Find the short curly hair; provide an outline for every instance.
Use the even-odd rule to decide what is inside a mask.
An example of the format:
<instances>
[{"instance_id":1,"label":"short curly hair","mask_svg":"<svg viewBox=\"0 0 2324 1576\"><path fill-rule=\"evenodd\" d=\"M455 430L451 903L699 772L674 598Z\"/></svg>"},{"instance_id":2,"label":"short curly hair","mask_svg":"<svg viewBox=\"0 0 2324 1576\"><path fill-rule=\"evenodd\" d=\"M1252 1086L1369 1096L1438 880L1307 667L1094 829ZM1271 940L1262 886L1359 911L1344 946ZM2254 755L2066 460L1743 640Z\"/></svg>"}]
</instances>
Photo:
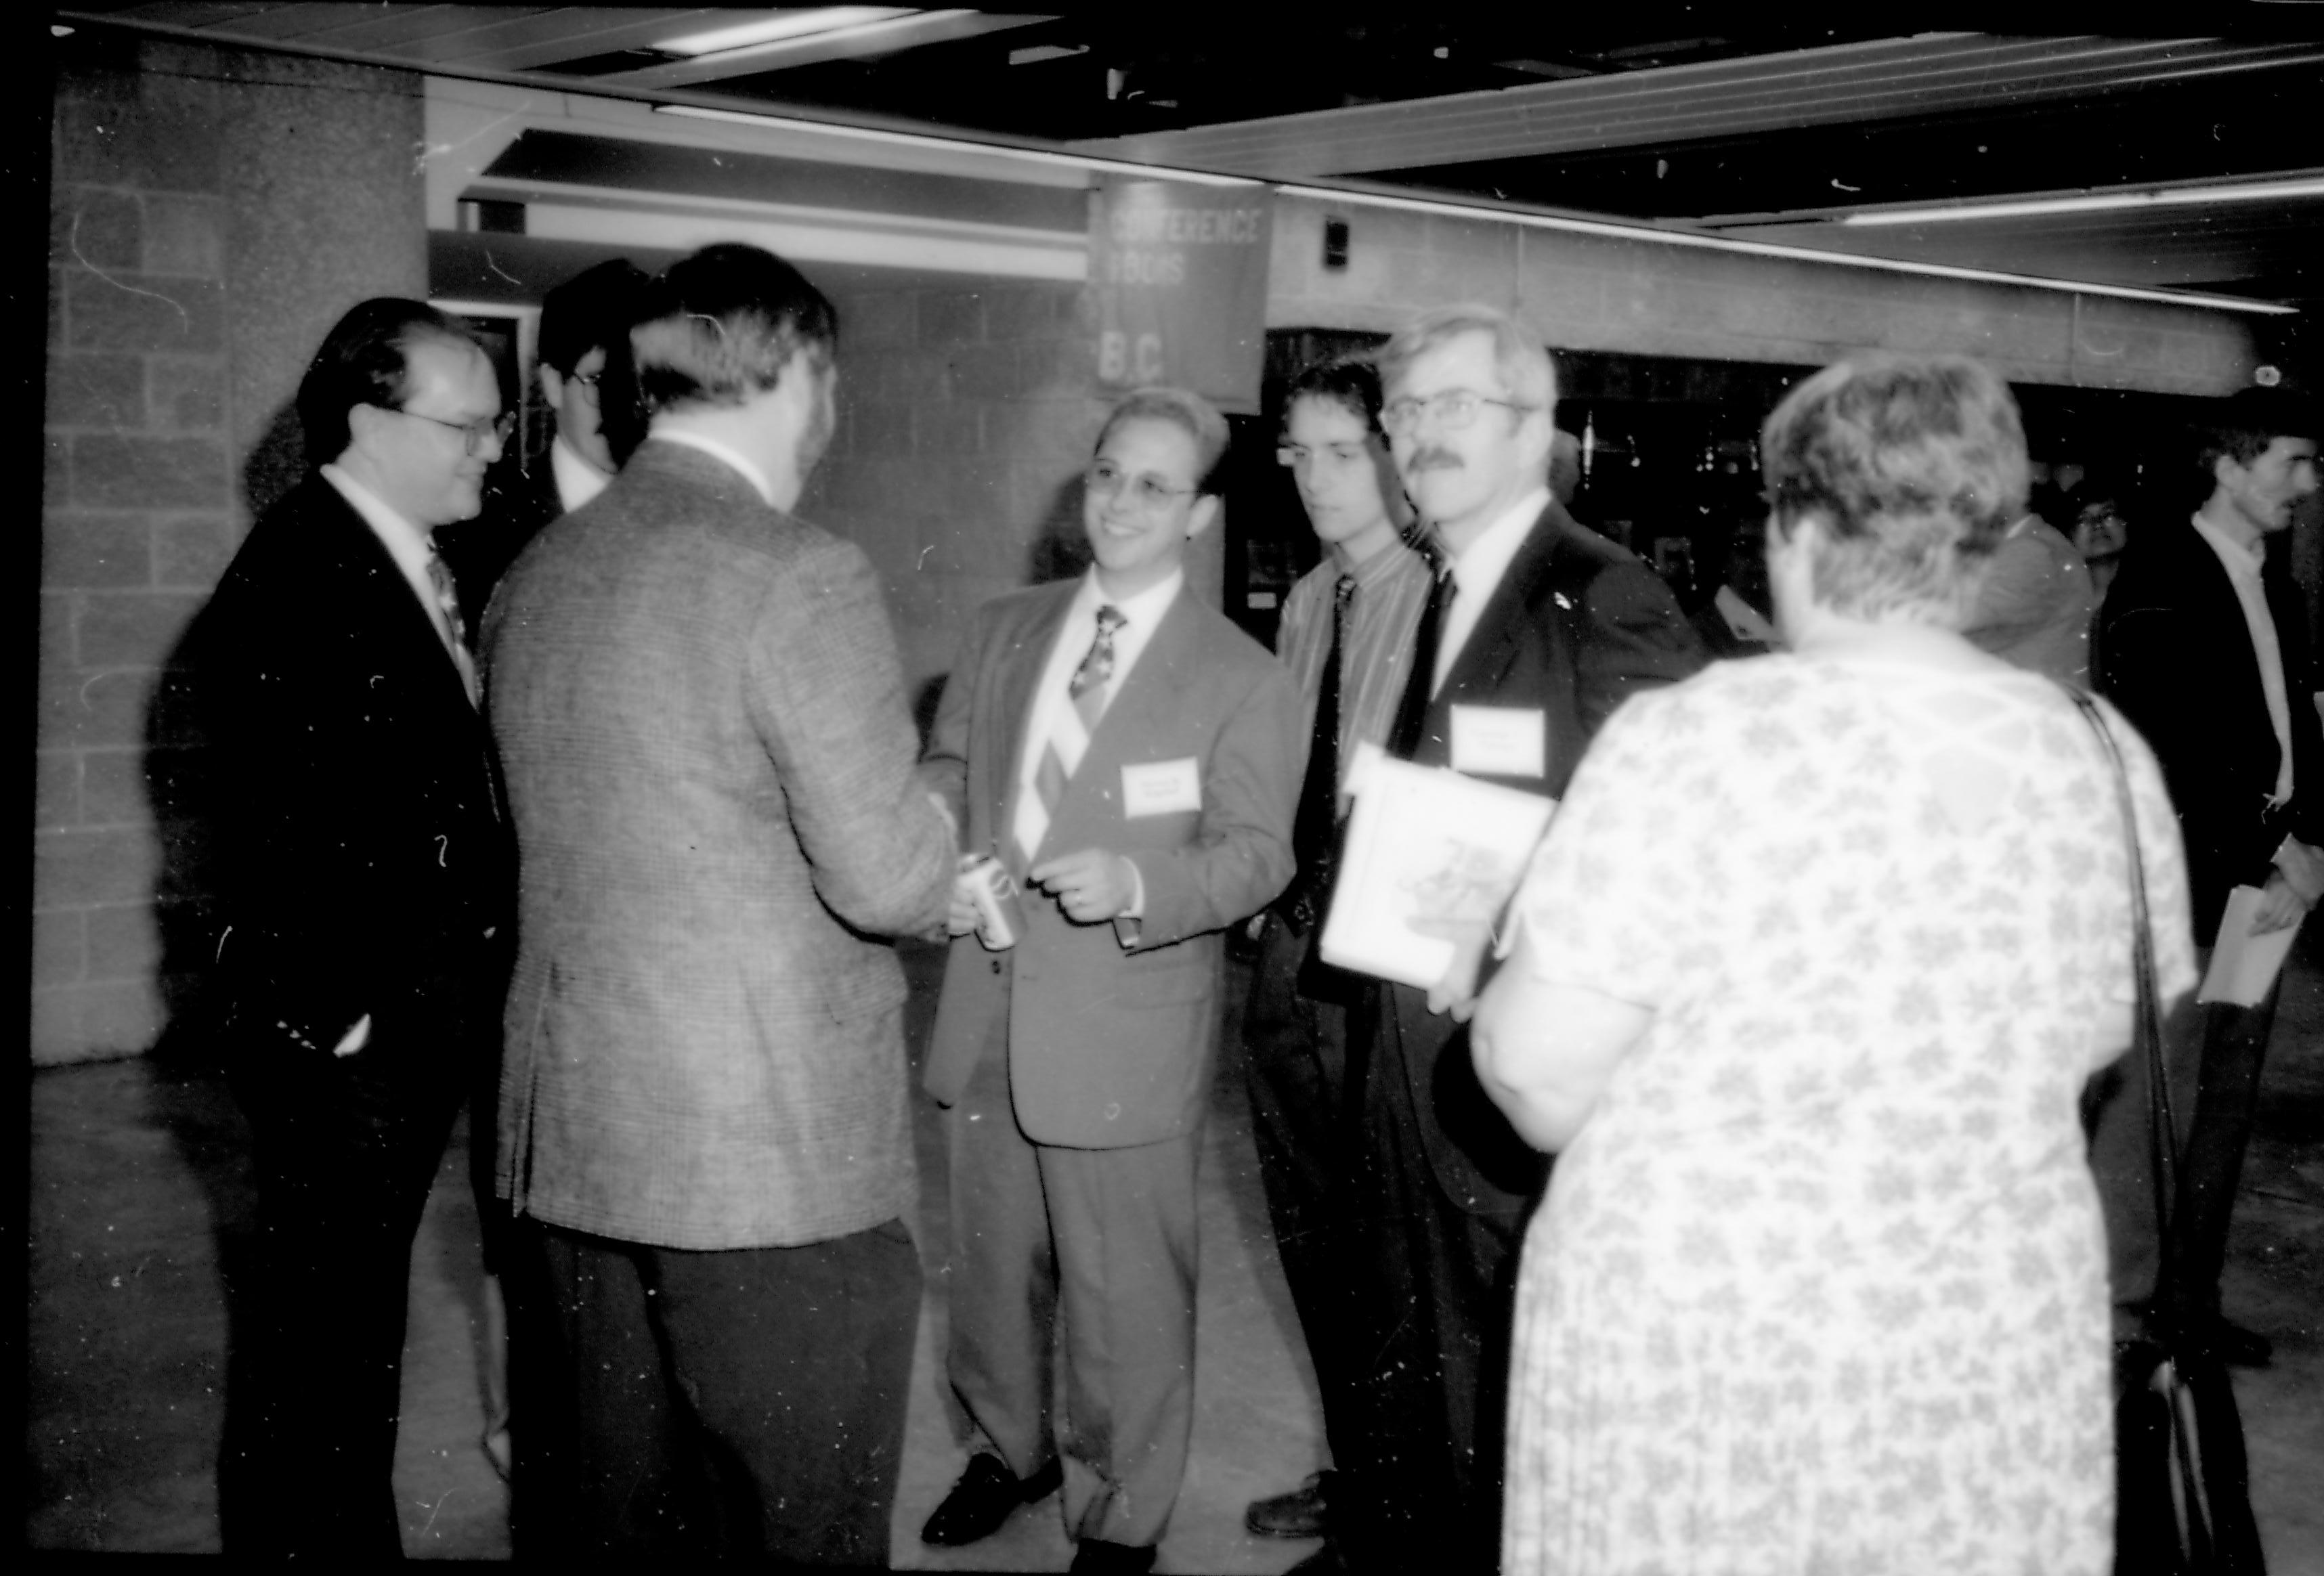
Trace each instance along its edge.
<instances>
[{"instance_id":1,"label":"short curly hair","mask_svg":"<svg viewBox=\"0 0 2324 1576\"><path fill-rule=\"evenodd\" d=\"M1817 373L1791 390L1765 424L1761 441L1763 474L1775 529L1788 540L1801 519L1812 516L1821 524L1823 547L1812 565L1812 593L1821 605L1853 617L1874 620L1895 613L1956 627L1965 619L1987 562L2024 508L2029 472L2022 419L2006 384L1990 368L1968 357L1879 355L1851 357Z\"/></svg>"},{"instance_id":2,"label":"short curly hair","mask_svg":"<svg viewBox=\"0 0 2324 1576\"><path fill-rule=\"evenodd\" d=\"M811 371L826 371L835 360L839 327L836 311L827 299L787 261L755 246L721 242L670 264L649 287L630 335L641 395L650 411L696 407L733 407L776 385L795 355L803 354Z\"/></svg>"}]
</instances>

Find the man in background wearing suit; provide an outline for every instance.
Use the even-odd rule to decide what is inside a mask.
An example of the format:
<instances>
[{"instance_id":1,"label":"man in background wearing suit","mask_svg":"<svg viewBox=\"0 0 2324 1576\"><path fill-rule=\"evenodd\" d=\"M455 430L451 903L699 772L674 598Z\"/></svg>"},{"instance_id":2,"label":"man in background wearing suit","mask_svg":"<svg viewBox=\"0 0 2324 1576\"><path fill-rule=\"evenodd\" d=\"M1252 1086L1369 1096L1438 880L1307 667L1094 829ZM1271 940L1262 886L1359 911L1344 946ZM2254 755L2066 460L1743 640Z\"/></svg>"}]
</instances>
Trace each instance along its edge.
<instances>
[{"instance_id":1,"label":"man in background wearing suit","mask_svg":"<svg viewBox=\"0 0 2324 1576\"><path fill-rule=\"evenodd\" d=\"M573 1498L542 1522L573 1553L771 1559L779 1563L882 1566L900 1453L921 1274L906 1221L914 1195L899 963L880 936L941 926L954 871L952 831L912 775L917 742L874 571L860 549L789 512L833 431L836 317L825 297L781 259L746 245L714 245L670 266L632 338L652 416L650 437L602 495L551 525L519 558L493 604L484 645L492 708L522 857L519 954L507 1015L498 1185L520 1215L519 1254L548 1294L548 1345L563 1395L537 1425L528 1388L516 1440L521 1497L537 1449L566 1452L549 1477Z\"/></svg>"},{"instance_id":2,"label":"man in background wearing suit","mask_svg":"<svg viewBox=\"0 0 2324 1576\"><path fill-rule=\"evenodd\" d=\"M2206 967L2234 886L2262 889L2256 932L2295 926L2324 893L2324 737L2315 700L2319 684L2298 589L2266 545L2284 536L2296 502L2317 490L2318 419L2313 405L2280 391L2253 388L2230 398L2200 453L2212 491L2189 521L2155 521L2139 527L2102 612L2103 688L2153 749L2177 810L2185 844L2195 936ZM2229 1361L2263 1366L2272 1355L2265 1337L2224 1320L2218 1302L2228 1228L2282 976L2255 1006L2182 1003L2164 1033L2175 1111L2184 1138L2174 1229L2179 1308L2149 1310L2158 1266L2144 1058L2132 1055L2098 1114L2091 1157L2106 1204L2119 1335L2129 1335L2149 1312L2186 1321Z\"/></svg>"},{"instance_id":3,"label":"man in background wearing suit","mask_svg":"<svg viewBox=\"0 0 2324 1576\"><path fill-rule=\"evenodd\" d=\"M1317 1378L1327 1445L1339 1449L1366 1358L1347 1345L1360 1323L1348 1263L1353 1154L1346 1077L1348 1008L1365 982L1314 957L1316 934L1331 903L1333 859L1349 800L1340 787L1360 745L1381 746L1410 670L1414 632L1433 577L1428 561L1402 539L1406 506L1379 425L1379 374L1367 359L1324 363L1298 375L1286 392L1280 453L1324 555L1286 595L1277 650L1298 682L1309 717L1309 747L1292 838L1298 873L1261 919L1244 1025L1247 1076L1258 1154L1276 1241ZM1245 1525L1264 1535L1311 1537L1323 1534L1334 1477L1329 1470L1248 1507Z\"/></svg>"},{"instance_id":4,"label":"man in background wearing suit","mask_svg":"<svg viewBox=\"0 0 2324 1576\"><path fill-rule=\"evenodd\" d=\"M512 907L513 862L452 580L430 543L435 528L476 512L481 478L507 434L493 367L459 326L420 302L377 298L343 317L311 361L296 401L315 471L257 522L204 613L189 650L215 778L226 1050L232 1085L253 1126L264 1261L256 1329L236 1328L238 1358L251 1368L222 1472L222 1507L230 1553L339 1560L401 1557L401 1525L392 1491L410 1247L457 1109L496 1036Z\"/></svg>"},{"instance_id":5,"label":"man in background wearing suit","mask_svg":"<svg viewBox=\"0 0 2324 1576\"><path fill-rule=\"evenodd\" d=\"M525 472L510 464L490 478L484 510L473 521L446 532L442 550L456 576L464 604L482 611L499 580L526 544L549 521L587 502L604 489L645 436L630 350L629 330L641 308L647 275L624 257L595 265L549 290L542 299L536 347L538 382L555 430L546 455Z\"/></svg>"},{"instance_id":6,"label":"man in background wearing suit","mask_svg":"<svg viewBox=\"0 0 2324 1576\"><path fill-rule=\"evenodd\" d=\"M1548 484L1555 388L1547 354L1508 316L1487 307L1453 307L1429 313L1395 336L1381 351L1385 425L1400 476L1447 562L1419 624L1413 672L1389 733L1388 753L1556 798L1597 728L1630 693L1692 674L1707 658L1665 585L1631 554L1575 523L1553 499ZM1491 1568L1499 1527L1499 1452L1516 1249L1547 1163L1510 1129L1475 1082L1463 1021L1474 985L1474 947L1436 992L1379 982L1357 1038L1362 1155L1356 1210L1367 1230L1360 1302L1376 1323L1360 1333L1371 1353L1353 1460L1342 1459L1349 1516L1335 1514L1319 1565Z\"/></svg>"},{"instance_id":7,"label":"man in background wearing suit","mask_svg":"<svg viewBox=\"0 0 2324 1576\"><path fill-rule=\"evenodd\" d=\"M1127 396L1108 419L1085 475L1084 524L1096 560L1084 576L1001 597L981 609L941 703L924 771L964 828L967 851L991 851L1027 890L1023 935L1000 951L968 935L975 911L955 899L951 950L924 1081L947 1108L953 1236L948 1376L973 1430L970 1464L922 1535L934 1544L973 1543L1062 1483L1076 1572L1148 1571L1183 1479L1192 1422L1197 1143L1213 1065L1223 957L1222 933L1277 895L1291 874L1290 829L1299 763L1297 690L1274 659L1184 585L1186 542L1216 521L1224 419L1191 393L1152 388ZM1052 1425L1050 1352L1062 1318L1065 1416Z\"/></svg>"}]
</instances>

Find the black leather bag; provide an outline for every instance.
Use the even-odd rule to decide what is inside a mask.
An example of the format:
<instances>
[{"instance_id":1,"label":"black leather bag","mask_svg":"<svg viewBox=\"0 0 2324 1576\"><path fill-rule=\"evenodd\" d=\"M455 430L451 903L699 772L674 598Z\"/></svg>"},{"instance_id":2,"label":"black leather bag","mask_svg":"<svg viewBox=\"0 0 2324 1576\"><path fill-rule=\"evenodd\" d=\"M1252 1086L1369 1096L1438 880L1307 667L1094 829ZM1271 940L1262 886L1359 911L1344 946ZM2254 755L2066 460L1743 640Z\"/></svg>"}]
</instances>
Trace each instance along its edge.
<instances>
[{"instance_id":1,"label":"black leather bag","mask_svg":"<svg viewBox=\"0 0 2324 1576\"><path fill-rule=\"evenodd\" d=\"M2146 1063L2155 1207L2162 1249L2147 1339L2124 1344L2116 1352L2116 1576L2261 1576L2264 1564L2248 1498L2248 1471L2242 1424L2226 1365L2200 1337L2178 1293L2177 1252L2171 1228L2179 1163L2163 1053L2158 987L2133 798L2118 748L2096 704L2077 692L2074 696L2112 762L2131 875L2138 1006L2134 1052Z\"/></svg>"}]
</instances>

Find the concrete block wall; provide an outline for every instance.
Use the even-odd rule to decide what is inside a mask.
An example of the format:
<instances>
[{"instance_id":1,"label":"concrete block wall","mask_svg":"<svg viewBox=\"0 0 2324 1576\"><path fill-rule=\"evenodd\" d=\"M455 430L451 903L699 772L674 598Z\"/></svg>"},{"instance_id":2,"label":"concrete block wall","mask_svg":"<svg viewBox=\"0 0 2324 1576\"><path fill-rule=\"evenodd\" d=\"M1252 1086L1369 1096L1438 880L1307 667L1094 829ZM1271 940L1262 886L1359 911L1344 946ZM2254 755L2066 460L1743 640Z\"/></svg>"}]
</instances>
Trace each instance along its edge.
<instances>
[{"instance_id":1,"label":"concrete block wall","mask_svg":"<svg viewBox=\"0 0 2324 1576\"><path fill-rule=\"evenodd\" d=\"M1083 288L1076 284L967 279L936 287L844 290L835 297L843 321L838 427L832 447L801 502L801 513L861 544L881 574L909 685L916 688L951 668L973 608L992 595L1076 570L1083 562L1077 476L1107 405L1098 395Z\"/></svg>"},{"instance_id":2,"label":"concrete block wall","mask_svg":"<svg viewBox=\"0 0 2324 1576\"><path fill-rule=\"evenodd\" d=\"M338 314L367 294L425 292L418 79L402 73L165 42L83 38L60 58L53 121L35 804L31 1046L38 1064L146 1050L190 994L201 899L168 809L168 785L196 766L198 743L173 718L165 680L181 634L231 558L254 514L295 476L299 459L284 414L307 356Z\"/></svg>"},{"instance_id":3,"label":"concrete block wall","mask_svg":"<svg viewBox=\"0 0 2324 1576\"><path fill-rule=\"evenodd\" d=\"M1268 314L1269 326L1391 331L1426 307L1469 300L1519 309L1554 346L1711 359L1816 364L1863 348L1956 352L1983 356L2012 381L2201 395L2224 394L2247 383L2257 358L2251 317L2149 302L1637 242L1452 217L1283 198L1275 211ZM1327 214L1351 222L1348 266L1333 272L1322 268L1322 225Z\"/></svg>"}]
</instances>

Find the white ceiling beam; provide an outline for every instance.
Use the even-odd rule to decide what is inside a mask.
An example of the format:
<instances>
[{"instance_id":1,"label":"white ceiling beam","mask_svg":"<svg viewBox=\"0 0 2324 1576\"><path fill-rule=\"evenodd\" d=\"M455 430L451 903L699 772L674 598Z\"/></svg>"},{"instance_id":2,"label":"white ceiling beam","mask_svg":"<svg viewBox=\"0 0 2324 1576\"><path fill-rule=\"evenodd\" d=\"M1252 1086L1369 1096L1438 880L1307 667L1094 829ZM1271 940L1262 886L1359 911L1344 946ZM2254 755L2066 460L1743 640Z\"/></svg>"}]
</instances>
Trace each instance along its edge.
<instances>
[{"instance_id":1,"label":"white ceiling beam","mask_svg":"<svg viewBox=\"0 0 2324 1576\"><path fill-rule=\"evenodd\" d=\"M2324 41L2251 43L2212 39L2012 38L1978 34L1931 35L1611 74L1417 100L1306 113L1071 144L1092 154L1284 179L1388 171L1715 138L2089 97L2174 80L2324 60Z\"/></svg>"}]
</instances>

